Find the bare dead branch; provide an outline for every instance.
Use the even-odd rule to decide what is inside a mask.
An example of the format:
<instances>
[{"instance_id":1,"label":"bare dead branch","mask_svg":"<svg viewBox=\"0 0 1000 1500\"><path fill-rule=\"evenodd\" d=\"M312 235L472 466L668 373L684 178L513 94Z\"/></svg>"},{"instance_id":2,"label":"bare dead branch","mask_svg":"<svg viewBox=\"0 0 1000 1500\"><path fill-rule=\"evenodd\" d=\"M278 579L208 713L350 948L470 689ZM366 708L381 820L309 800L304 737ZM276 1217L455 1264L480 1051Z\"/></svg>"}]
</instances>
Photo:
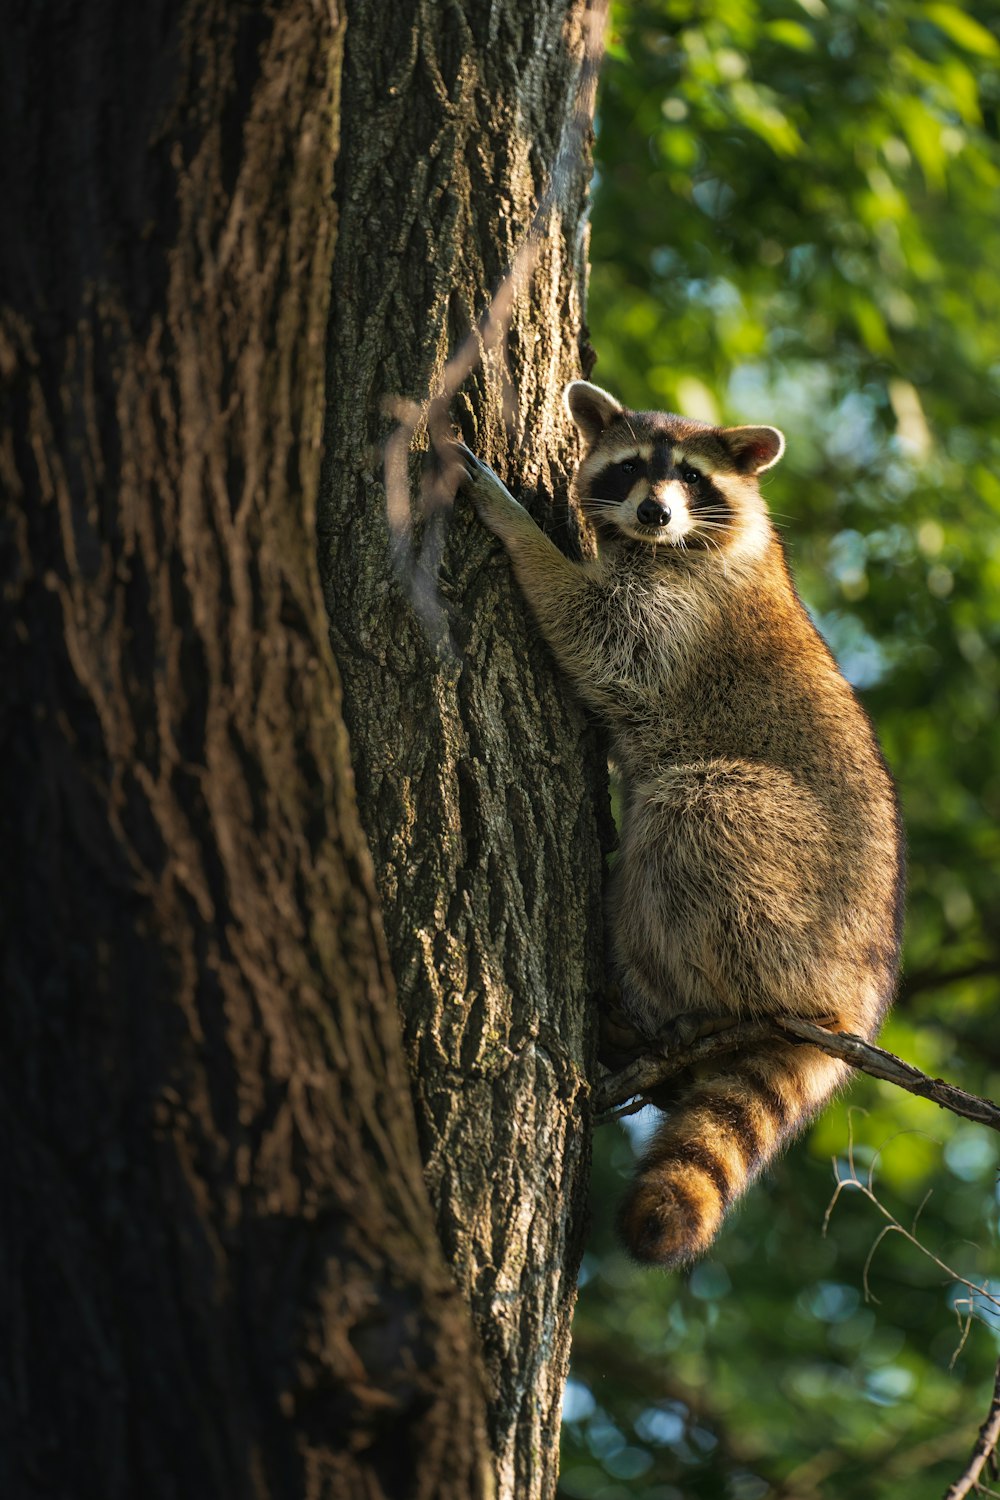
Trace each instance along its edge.
<instances>
[{"instance_id":1,"label":"bare dead branch","mask_svg":"<svg viewBox=\"0 0 1000 1500\"><path fill-rule=\"evenodd\" d=\"M944 1496L944 1500L961 1500L971 1492L984 1493L983 1488L979 1483L979 1476L988 1461L995 1472L995 1456L1000 1434L1000 1361L997 1362L991 1403L986 1419L982 1425L969 1463L962 1475L951 1485Z\"/></svg>"},{"instance_id":2,"label":"bare dead branch","mask_svg":"<svg viewBox=\"0 0 1000 1500\"><path fill-rule=\"evenodd\" d=\"M787 1016L777 1023L780 1032L817 1046L822 1050L877 1078L890 1082L953 1113L1000 1131L1000 1107L995 1102L972 1094L940 1078L933 1078L883 1048L848 1033L832 1033L810 1022Z\"/></svg>"},{"instance_id":3,"label":"bare dead branch","mask_svg":"<svg viewBox=\"0 0 1000 1500\"><path fill-rule=\"evenodd\" d=\"M775 1032L772 1027L745 1023L700 1038L684 1048L665 1053L652 1051L637 1058L620 1071L606 1077L595 1092L596 1123L606 1123L643 1107L646 1097L651 1091L695 1065L719 1055L739 1050L747 1046L774 1039Z\"/></svg>"},{"instance_id":4,"label":"bare dead branch","mask_svg":"<svg viewBox=\"0 0 1000 1500\"><path fill-rule=\"evenodd\" d=\"M741 1051L752 1045L782 1040L811 1045L874 1077L888 1081L955 1114L1000 1132L1000 1105L970 1093L944 1080L933 1078L879 1046L846 1032L833 1032L797 1017L786 1016L763 1023L743 1023L697 1040L689 1046L663 1055L652 1051L604 1080L595 1093L595 1107L600 1124L634 1111L636 1096L643 1096L700 1062L727 1052Z\"/></svg>"}]
</instances>

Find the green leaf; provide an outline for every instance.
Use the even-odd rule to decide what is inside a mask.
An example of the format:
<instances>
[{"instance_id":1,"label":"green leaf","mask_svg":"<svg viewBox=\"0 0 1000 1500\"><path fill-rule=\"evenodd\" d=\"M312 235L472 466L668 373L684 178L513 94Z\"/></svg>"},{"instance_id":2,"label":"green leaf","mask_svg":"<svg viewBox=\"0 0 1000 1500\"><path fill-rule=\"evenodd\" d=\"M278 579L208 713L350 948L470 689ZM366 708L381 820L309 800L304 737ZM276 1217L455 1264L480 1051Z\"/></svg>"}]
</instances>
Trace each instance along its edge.
<instances>
[{"instance_id":1,"label":"green leaf","mask_svg":"<svg viewBox=\"0 0 1000 1500\"><path fill-rule=\"evenodd\" d=\"M802 52L810 52L815 50L817 43L813 34L803 23L787 19L778 19L768 23L764 29L766 35L780 45Z\"/></svg>"},{"instance_id":2,"label":"green leaf","mask_svg":"<svg viewBox=\"0 0 1000 1500\"><path fill-rule=\"evenodd\" d=\"M924 6L924 15L952 40L965 50L983 57L1000 57L1000 42L994 34L967 12L955 6L943 3L931 3Z\"/></svg>"},{"instance_id":3,"label":"green leaf","mask_svg":"<svg viewBox=\"0 0 1000 1500\"><path fill-rule=\"evenodd\" d=\"M920 99L902 98L897 102L897 113L900 124L909 145L922 170L928 185L935 190L944 186L948 158L942 143L942 123Z\"/></svg>"}]
</instances>

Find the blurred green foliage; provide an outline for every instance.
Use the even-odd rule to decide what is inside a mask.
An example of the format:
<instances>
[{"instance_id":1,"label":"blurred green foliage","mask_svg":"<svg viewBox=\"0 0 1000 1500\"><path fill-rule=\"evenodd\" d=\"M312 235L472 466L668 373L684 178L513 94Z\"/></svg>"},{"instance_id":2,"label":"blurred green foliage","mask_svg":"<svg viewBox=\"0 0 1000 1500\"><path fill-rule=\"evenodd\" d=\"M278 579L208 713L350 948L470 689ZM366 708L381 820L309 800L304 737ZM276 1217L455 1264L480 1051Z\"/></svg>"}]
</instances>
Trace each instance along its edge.
<instances>
[{"instance_id":1,"label":"blurred green foliage","mask_svg":"<svg viewBox=\"0 0 1000 1500\"><path fill-rule=\"evenodd\" d=\"M901 789L910 848L910 892L903 994L884 1043L929 1072L1000 1098L1000 742L1000 316L1000 6L889 0L661 0L617 6L599 102L590 310L597 380L634 406L672 409L709 420L774 422L787 433L787 457L767 479L766 496L784 529L801 594L873 716ZM919 1239L957 1273L998 1290L998 1137L887 1086L862 1079L751 1194L707 1260L688 1275L669 1277L632 1268L616 1247L611 1222L643 1128L606 1127L598 1134L592 1245L585 1263L566 1416L561 1496L578 1500L812 1500L938 1499L964 1466L989 1401L1000 1323L985 1305L962 1347L956 1309L966 1291L898 1233L890 1233L864 1267L885 1221L855 1189L843 1192L824 1237L823 1216L850 1144L884 1204L908 1227L922 1202Z\"/></svg>"}]
</instances>

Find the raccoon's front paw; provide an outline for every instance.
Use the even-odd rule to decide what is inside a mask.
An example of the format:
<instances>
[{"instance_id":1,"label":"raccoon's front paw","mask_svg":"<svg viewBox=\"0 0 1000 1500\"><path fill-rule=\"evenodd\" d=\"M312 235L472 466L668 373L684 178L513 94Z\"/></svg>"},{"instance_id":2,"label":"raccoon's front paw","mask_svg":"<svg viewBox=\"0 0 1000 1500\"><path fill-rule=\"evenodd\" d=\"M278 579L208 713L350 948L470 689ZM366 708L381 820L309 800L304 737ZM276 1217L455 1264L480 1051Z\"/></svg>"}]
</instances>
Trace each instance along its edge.
<instances>
[{"instance_id":1,"label":"raccoon's front paw","mask_svg":"<svg viewBox=\"0 0 1000 1500\"><path fill-rule=\"evenodd\" d=\"M496 534L504 538L512 520L522 524L531 518L490 467L463 444L455 443L454 448L464 473L461 487L471 500L480 519Z\"/></svg>"}]
</instances>

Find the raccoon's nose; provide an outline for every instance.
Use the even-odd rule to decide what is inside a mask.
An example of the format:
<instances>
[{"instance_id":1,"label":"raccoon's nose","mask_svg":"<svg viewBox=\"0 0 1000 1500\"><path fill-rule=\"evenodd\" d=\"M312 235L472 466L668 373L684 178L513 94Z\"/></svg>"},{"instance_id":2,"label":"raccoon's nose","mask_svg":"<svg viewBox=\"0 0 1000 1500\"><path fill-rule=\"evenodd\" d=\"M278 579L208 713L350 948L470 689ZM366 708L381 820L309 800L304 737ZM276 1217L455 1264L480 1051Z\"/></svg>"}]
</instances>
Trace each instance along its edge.
<instances>
[{"instance_id":1,"label":"raccoon's nose","mask_svg":"<svg viewBox=\"0 0 1000 1500\"><path fill-rule=\"evenodd\" d=\"M637 516L640 523L647 526L666 526L671 521L671 512L669 508L650 498L645 498L637 508Z\"/></svg>"}]
</instances>

